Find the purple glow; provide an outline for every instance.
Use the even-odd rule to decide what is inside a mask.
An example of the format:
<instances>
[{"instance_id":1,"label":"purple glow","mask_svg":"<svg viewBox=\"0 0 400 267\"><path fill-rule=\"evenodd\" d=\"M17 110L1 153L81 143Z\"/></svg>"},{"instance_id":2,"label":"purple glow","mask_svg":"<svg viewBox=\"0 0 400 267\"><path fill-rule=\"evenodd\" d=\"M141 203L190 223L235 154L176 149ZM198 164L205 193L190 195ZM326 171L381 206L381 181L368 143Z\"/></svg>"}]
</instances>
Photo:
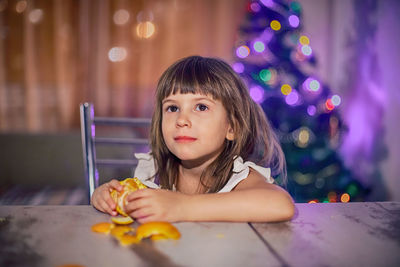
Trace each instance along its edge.
<instances>
[{"instance_id":1,"label":"purple glow","mask_svg":"<svg viewBox=\"0 0 400 267\"><path fill-rule=\"evenodd\" d=\"M292 106L296 104L298 102L299 98L299 96L296 90L292 90L292 92L288 95L285 97L285 100L287 104Z\"/></svg>"},{"instance_id":2,"label":"purple glow","mask_svg":"<svg viewBox=\"0 0 400 267\"><path fill-rule=\"evenodd\" d=\"M238 62L234 63L232 67L235 72L238 73L243 73L244 69L244 65L242 63Z\"/></svg>"},{"instance_id":3,"label":"purple glow","mask_svg":"<svg viewBox=\"0 0 400 267\"><path fill-rule=\"evenodd\" d=\"M260 103L264 100L264 90L259 86L253 86L255 87L251 87L249 91L251 97L255 102Z\"/></svg>"},{"instance_id":4,"label":"purple glow","mask_svg":"<svg viewBox=\"0 0 400 267\"><path fill-rule=\"evenodd\" d=\"M307 112L310 116L314 116L316 113L316 107L314 105L310 105L309 107L308 105Z\"/></svg>"},{"instance_id":5,"label":"purple glow","mask_svg":"<svg viewBox=\"0 0 400 267\"><path fill-rule=\"evenodd\" d=\"M268 7L272 7L274 4L273 0L260 0L260 1L264 6Z\"/></svg>"},{"instance_id":6,"label":"purple glow","mask_svg":"<svg viewBox=\"0 0 400 267\"><path fill-rule=\"evenodd\" d=\"M300 22L299 17L295 15L290 15L288 21L289 19L289 23L293 28L297 28L299 26Z\"/></svg>"},{"instance_id":7,"label":"purple glow","mask_svg":"<svg viewBox=\"0 0 400 267\"><path fill-rule=\"evenodd\" d=\"M249 48L247 46L243 45L243 46L238 47L236 51L237 56L240 58L244 58L248 56L250 52Z\"/></svg>"},{"instance_id":8,"label":"purple glow","mask_svg":"<svg viewBox=\"0 0 400 267\"><path fill-rule=\"evenodd\" d=\"M303 83L303 89L308 91L317 92L320 90L320 85L319 81L312 77L308 77Z\"/></svg>"},{"instance_id":9,"label":"purple glow","mask_svg":"<svg viewBox=\"0 0 400 267\"><path fill-rule=\"evenodd\" d=\"M252 3L251 3L250 7L253 12L259 12L261 9L260 5L258 3L254 2Z\"/></svg>"}]
</instances>

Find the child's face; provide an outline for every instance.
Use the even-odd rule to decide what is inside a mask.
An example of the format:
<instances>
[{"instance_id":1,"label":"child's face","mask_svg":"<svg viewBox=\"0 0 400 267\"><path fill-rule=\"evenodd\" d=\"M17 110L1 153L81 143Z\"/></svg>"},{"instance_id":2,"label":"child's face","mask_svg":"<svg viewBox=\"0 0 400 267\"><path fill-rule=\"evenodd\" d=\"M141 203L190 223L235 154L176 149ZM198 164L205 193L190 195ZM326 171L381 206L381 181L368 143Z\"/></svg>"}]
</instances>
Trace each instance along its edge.
<instances>
[{"instance_id":1,"label":"child's face","mask_svg":"<svg viewBox=\"0 0 400 267\"><path fill-rule=\"evenodd\" d=\"M228 121L227 113L221 101L213 99L212 97L200 94L172 94L163 100L162 109L162 133L168 149L184 163L190 163L192 166L197 164L199 165L213 160L221 153L225 139L232 140L234 139L233 131Z\"/></svg>"}]
</instances>

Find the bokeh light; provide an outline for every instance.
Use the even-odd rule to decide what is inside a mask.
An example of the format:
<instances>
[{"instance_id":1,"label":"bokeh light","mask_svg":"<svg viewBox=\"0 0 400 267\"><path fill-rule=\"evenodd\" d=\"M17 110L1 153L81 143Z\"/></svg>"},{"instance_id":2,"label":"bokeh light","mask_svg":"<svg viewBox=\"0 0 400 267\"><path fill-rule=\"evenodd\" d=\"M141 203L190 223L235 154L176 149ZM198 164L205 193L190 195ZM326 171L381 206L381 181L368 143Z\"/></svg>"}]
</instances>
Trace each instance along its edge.
<instances>
[{"instance_id":1,"label":"bokeh light","mask_svg":"<svg viewBox=\"0 0 400 267\"><path fill-rule=\"evenodd\" d=\"M283 84L281 87L281 93L284 95L289 95L291 93L292 89L290 85L288 84Z\"/></svg>"},{"instance_id":2,"label":"bokeh light","mask_svg":"<svg viewBox=\"0 0 400 267\"><path fill-rule=\"evenodd\" d=\"M310 133L308 128L304 128L302 129L301 129L298 135L296 144L300 147L302 147L303 148L308 146L310 139Z\"/></svg>"},{"instance_id":3,"label":"bokeh light","mask_svg":"<svg viewBox=\"0 0 400 267\"><path fill-rule=\"evenodd\" d=\"M129 21L130 15L128 11L124 9L120 9L115 12L113 18L114 23L118 25L123 25L127 23Z\"/></svg>"},{"instance_id":4,"label":"bokeh light","mask_svg":"<svg viewBox=\"0 0 400 267\"><path fill-rule=\"evenodd\" d=\"M140 22L136 27L136 33L139 38L147 39L151 37L152 37L155 32L155 26L152 22L148 21L144 22Z\"/></svg>"},{"instance_id":5,"label":"bokeh light","mask_svg":"<svg viewBox=\"0 0 400 267\"><path fill-rule=\"evenodd\" d=\"M272 20L270 24L270 27L275 31L279 31L281 29L281 25L279 21L275 20Z\"/></svg>"},{"instance_id":6,"label":"bokeh light","mask_svg":"<svg viewBox=\"0 0 400 267\"><path fill-rule=\"evenodd\" d=\"M272 7L274 4L273 0L260 0L260 1L264 6L268 7Z\"/></svg>"},{"instance_id":7,"label":"bokeh light","mask_svg":"<svg viewBox=\"0 0 400 267\"><path fill-rule=\"evenodd\" d=\"M331 97L331 101L334 106L339 106L341 102L341 97L338 95L334 95Z\"/></svg>"},{"instance_id":8,"label":"bokeh light","mask_svg":"<svg viewBox=\"0 0 400 267\"><path fill-rule=\"evenodd\" d=\"M253 47L255 51L260 53L264 51L265 50L265 46L263 42L261 41L256 41L253 45Z\"/></svg>"},{"instance_id":9,"label":"bokeh light","mask_svg":"<svg viewBox=\"0 0 400 267\"><path fill-rule=\"evenodd\" d=\"M325 105L326 109L330 111L334 109L335 107L332 103L331 99L327 99L325 103Z\"/></svg>"},{"instance_id":10,"label":"bokeh light","mask_svg":"<svg viewBox=\"0 0 400 267\"><path fill-rule=\"evenodd\" d=\"M237 63L234 63L232 67L235 72L241 74L239 73L243 73L245 68L244 69L244 65L240 62L235 62Z\"/></svg>"},{"instance_id":11,"label":"bokeh light","mask_svg":"<svg viewBox=\"0 0 400 267\"><path fill-rule=\"evenodd\" d=\"M17 13L21 13L25 11L27 6L27 1L23 0L22 1L18 1L16 5L16 11Z\"/></svg>"},{"instance_id":12,"label":"bokeh light","mask_svg":"<svg viewBox=\"0 0 400 267\"><path fill-rule=\"evenodd\" d=\"M299 26L300 22L299 17L295 15L290 15L292 16L289 16L288 20L290 25L294 28L297 28Z\"/></svg>"},{"instance_id":13,"label":"bokeh light","mask_svg":"<svg viewBox=\"0 0 400 267\"><path fill-rule=\"evenodd\" d=\"M308 37L304 35L302 35L299 39L300 44L303 45L309 45L310 43L310 41Z\"/></svg>"},{"instance_id":14,"label":"bokeh light","mask_svg":"<svg viewBox=\"0 0 400 267\"><path fill-rule=\"evenodd\" d=\"M29 18L30 22L34 23L34 24L38 23L42 20L43 16L43 10L39 9L36 9L32 10L29 14Z\"/></svg>"},{"instance_id":15,"label":"bokeh light","mask_svg":"<svg viewBox=\"0 0 400 267\"><path fill-rule=\"evenodd\" d=\"M303 82L303 89L314 92L318 92L319 91L321 86L320 87L320 82L314 78L310 77Z\"/></svg>"},{"instance_id":16,"label":"bokeh light","mask_svg":"<svg viewBox=\"0 0 400 267\"><path fill-rule=\"evenodd\" d=\"M315 106L313 105L311 105L307 107L307 112L310 116L314 116L315 115L317 110Z\"/></svg>"},{"instance_id":17,"label":"bokeh light","mask_svg":"<svg viewBox=\"0 0 400 267\"><path fill-rule=\"evenodd\" d=\"M289 105L295 105L297 104L299 100L299 96L297 91L296 90L292 90L292 91L289 95L288 94L285 98L286 103Z\"/></svg>"},{"instance_id":18,"label":"bokeh light","mask_svg":"<svg viewBox=\"0 0 400 267\"><path fill-rule=\"evenodd\" d=\"M350 201L350 195L346 193L345 193L343 195L342 193L340 200L342 201L340 202L346 203Z\"/></svg>"},{"instance_id":19,"label":"bokeh light","mask_svg":"<svg viewBox=\"0 0 400 267\"><path fill-rule=\"evenodd\" d=\"M268 69L264 69L260 71L259 74L260 79L265 82L269 81L271 79L272 75L271 71Z\"/></svg>"},{"instance_id":20,"label":"bokeh light","mask_svg":"<svg viewBox=\"0 0 400 267\"><path fill-rule=\"evenodd\" d=\"M236 55L240 58L246 58L250 53L250 48L245 45L241 45L243 46L238 47L236 51Z\"/></svg>"},{"instance_id":21,"label":"bokeh light","mask_svg":"<svg viewBox=\"0 0 400 267\"><path fill-rule=\"evenodd\" d=\"M254 86L250 88L249 92L252 99L257 103L261 103L264 99L264 90L259 86Z\"/></svg>"},{"instance_id":22,"label":"bokeh light","mask_svg":"<svg viewBox=\"0 0 400 267\"><path fill-rule=\"evenodd\" d=\"M336 202L337 202L337 193L333 191L330 191L328 194L328 198L329 202L333 203Z\"/></svg>"},{"instance_id":23,"label":"bokeh light","mask_svg":"<svg viewBox=\"0 0 400 267\"><path fill-rule=\"evenodd\" d=\"M127 50L123 47L114 47L110 49L108 55L109 60L113 62L120 62L124 60L127 56Z\"/></svg>"},{"instance_id":24,"label":"bokeh light","mask_svg":"<svg viewBox=\"0 0 400 267\"><path fill-rule=\"evenodd\" d=\"M318 199L316 199L308 201L309 204L318 203L319 202Z\"/></svg>"},{"instance_id":25,"label":"bokeh light","mask_svg":"<svg viewBox=\"0 0 400 267\"><path fill-rule=\"evenodd\" d=\"M290 8L297 13L300 13L301 11L301 6L298 2L294 1L290 3Z\"/></svg>"},{"instance_id":26,"label":"bokeh light","mask_svg":"<svg viewBox=\"0 0 400 267\"><path fill-rule=\"evenodd\" d=\"M301 52L306 56L310 56L312 54L312 50L310 46L309 45L305 45L301 47Z\"/></svg>"},{"instance_id":27,"label":"bokeh light","mask_svg":"<svg viewBox=\"0 0 400 267\"><path fill-rule=\"evenodd\" d=\"M253 12L259 12L261 9L260 5L256 2L254 2L250 4L250 7Z\"/></svg>"}]
</instances>

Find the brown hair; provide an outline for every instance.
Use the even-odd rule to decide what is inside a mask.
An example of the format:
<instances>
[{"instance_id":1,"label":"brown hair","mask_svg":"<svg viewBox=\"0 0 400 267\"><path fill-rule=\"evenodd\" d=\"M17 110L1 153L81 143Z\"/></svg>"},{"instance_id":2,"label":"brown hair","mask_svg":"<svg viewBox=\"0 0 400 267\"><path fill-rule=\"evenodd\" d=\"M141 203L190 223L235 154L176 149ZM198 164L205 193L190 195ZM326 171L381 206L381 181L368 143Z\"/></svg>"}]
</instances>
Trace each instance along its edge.
<instances>
[{"instance_id":1,"label":"brown hair","mask_svg":"<svg viewBox=\"0 0 400 267\"><path fill-rule=\"evenodd\" d=\"M246 86L229 65L220 59L195 56L191 56L182 59L173 64L162 74L157 85L155 109L153 114L151 128L151 147L156 167L156 174L162 188L170 189L177 185L180 160L167 149L162 132L162 101L171 94L182 93L198 93L211 96L215 99L221 101L228 114L228 121L233 128L235 137L233 141L225 140L224 148L220 155L206 168L200 178L203 192L218 192L227 182L233 174L233 161L236 156L241 156L244 161L251 160L269 167L282 174L286 179L285 158L279 143L261 107L252 100Z\"/></svg>"}]
</instances>

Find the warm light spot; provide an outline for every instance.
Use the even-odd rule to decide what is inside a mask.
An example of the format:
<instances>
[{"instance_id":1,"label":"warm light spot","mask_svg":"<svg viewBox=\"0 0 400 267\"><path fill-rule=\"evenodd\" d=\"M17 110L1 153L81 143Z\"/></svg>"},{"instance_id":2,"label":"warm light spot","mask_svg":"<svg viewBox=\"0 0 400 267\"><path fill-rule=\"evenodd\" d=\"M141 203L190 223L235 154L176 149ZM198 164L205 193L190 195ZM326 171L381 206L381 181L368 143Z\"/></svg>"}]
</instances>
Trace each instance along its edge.
<instances>
[{"instance_id":1,"label":"warm light spot","mask_svg":"<svg viewBox=\"0 0 400 267\"><path fill-rule=\"evenodd\" d=\"M310 133L309 133L308 129L302 129L299 133L298 138L298 142L301 147L306 147L309 142L310 137Z\"/></svg>"},{"instance_id":2,"label":"warm light spot","mask_svg":"<svg viewBox=\"0 0 400 267\"><path fill-rule=\"evenodd\" d=\"M299 39L300 44L303 45L309 45L310 43L310 41L308 37L304 35L302 35Z\"/></svg>"},{"instance_id":3,"label":"warm light spot","mask_svg":"<svg viewBox=\"0 0 400 267\"><path fill-rule=\"evenodd\" d=\"M136 33L139 38L149 39L155 32L155 26L152 22L148 21L144 22L140 22L137 26L136 29Z\"/></svg>"},{"instance_id":4,"label":"warm light spot","mask_svg":"<svg viewBox=\"0 0 400 267\"><path fill-rule=\"evenodd\" d=\"M290 85L288 84L283 84L281 87L281 91L283 95L289 95L291 93L292 89Z\"/></svg>"},{"instance_id":5,"label":"warm light spot","mask_svg":"<svg viewBox=\"0 0 400 267\"><path fill-rule=\"evenodd\" d=\"M328 198L329 202L336 202L337 200L337 193L333 191L332 191L328 193Z\"/></svg>"},{"instance_id":6,"label":"warm light spot","mask_svg":"<svg viewBox=\"0 0 400 267\"><path fill-rule=\"evenodd\" d=\"M281 25L279 21L275 20L272 20L270 24L270 26L273 30L277 31L281 29Z\"/></svg>"},{"instance_id":7,"label":"warm light spot","mask_svg":"<svg viewBox=\"0 0 400 267\"><path fill-rule=\"evenodd\" d=\"M350 201L350 195L346 193L345 193L341 195L341 202L346 203Z\"/></svg>"},{"instance_id":8,"label":"warm light spot","mask_svg":"<svg viewBox=\"0 0 400 267\"><path fill-rule=\"evenodd\" d=\"M334 109L335 107L332 103L331 99L327 99L329 100L326 100L325 105L326 109L330 111Z\"/></svg>"},{"instance_id":9,"label":"warm light spot","mask_svg":"<svg viewBox=\"0 0 400 267\"><path fill-rule=\"evenodd\" d=\"M40 9L36 9L32 10L29 14L29 18L30 22L34 23L35 24L41 21L43 17L43 11Z\"/></svg>"},{"instance_id":10,"label":"warm light spot","mask_svg":"<svg viewBox=\"0 0 400 267\"><path fill-rule=\"evenodd\" d=\"M24 0L22 1L18 1L16 5L16 11L17 13L21 13L24 12L27 6L27 2Z\"/></svg>"},{"instance_id":11,"label":"warm light spot","mask_svg":"<svg viewBox=\"0 0 400 267\"><path fill-rule=\"evenodd\" d=\"M123 25L127 23L129 21L130 15L128 11L124 9L120 9L115 12L113 18L114 23L118 25Z\"/></svg>"},{"instance_id":12,"label":"warm light spot","mask_svg":"<svg viewBox=\"0 0 400 267\"><path fill-rule=\"evenodd\" d=\"M312 200L308 201L309 204L316 203L320 202L316 199L314 200Z\"/></svg>"}]
</instances>

